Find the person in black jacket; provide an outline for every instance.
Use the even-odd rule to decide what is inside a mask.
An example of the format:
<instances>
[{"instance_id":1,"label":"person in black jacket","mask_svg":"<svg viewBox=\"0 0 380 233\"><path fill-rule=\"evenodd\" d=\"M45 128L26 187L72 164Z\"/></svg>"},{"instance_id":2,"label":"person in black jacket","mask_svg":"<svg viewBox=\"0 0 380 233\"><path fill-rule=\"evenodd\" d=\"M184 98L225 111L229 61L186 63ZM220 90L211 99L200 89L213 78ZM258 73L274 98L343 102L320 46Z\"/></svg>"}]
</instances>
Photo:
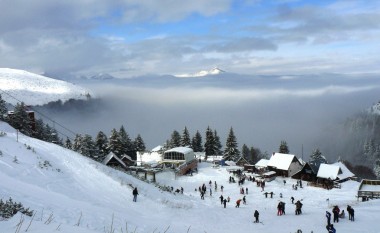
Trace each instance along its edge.
<instances>
[{"instance_id":1,"label":"person in black jacket","mask_svg":"<svg viewBox=\"0 0 380 233\"><path fill-rule=\"evenodd\" d=\"M256 209L254 213L255 221L253 222L258 223L259 223L259 213Z\"/></svg>"},{"instance_id":2,"label":"person in black jacket","mask_svg":"<svg viewBox=\"0 0 380 233\"><path fill-rule=\"evenodd\" d=\"M137 187L135 187L132 193L133 195L133 202L137 202L137 198L138 192Z\"/></svg>"}]
</instances>

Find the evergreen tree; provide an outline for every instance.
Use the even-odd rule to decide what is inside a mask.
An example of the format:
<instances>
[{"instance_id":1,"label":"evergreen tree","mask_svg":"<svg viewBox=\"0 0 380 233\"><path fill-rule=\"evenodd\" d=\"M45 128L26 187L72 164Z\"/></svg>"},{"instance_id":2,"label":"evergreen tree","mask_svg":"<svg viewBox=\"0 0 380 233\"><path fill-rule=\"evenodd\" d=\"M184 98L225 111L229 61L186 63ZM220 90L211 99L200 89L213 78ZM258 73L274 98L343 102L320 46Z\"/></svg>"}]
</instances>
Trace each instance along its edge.
<instances>
[{"instance_id":1,"label":"evergreen tree","mask_svg":"<svg viewBox=\"0 0 380 233\"><path fill-rule=\"evenodd\" d=\"M187 127L185 127L182 134L181 141L181 146L186 147L191 147L191 141L189 133L187 129Z\"/></svg>"},{"instance_id":2,"label":"evergreen tree","mask_svg":"<svg viewBox=\"0 0 380 233\"><path fill-rule=\"evenodd\" d=\"M263 158L263 156L260 150L260 149L252 147L250 149L250 156L249 160L252 164L256 164L259 160Z\"/></svg>"},{"instance_id":3,"label":"evergreen tree","mask_svg":"<svg viewBox=\"0 0 380 233\"><path fill-rule=\"evenodd\" d=\"M213 134L214 142L214 147L215 155L221 155L222 153L222 145L220 141L220 137L218 135L216 130L214 130L214 136Z\"/></svg>"},{"instance_id":4,"label":"evergreen tree","mask_svg":"<svg viewBox=\"0 0 380 233\"><path fill-rule=\"evenodd\" d=\"M99 153L99 161L101 161L107 156L109 152L108 147L109 147L108 140L107 136L101 131L99 131L97 135L95 140L95 144Z\"/></svg>"},{"instance_id":5,"label":"evergreen tree","mask_svg":"<svg viewBox=\"0 0 380 233\"><path fill-rule=\"evenodd\" d=\"M120 156L122 152L121 149L122 143L121 143L119 134L117 130L116 129L112 129L111 134L109 138L109 144L108 151L112 152L116 155Z\"/></svg>"},{"instance_id":6,"label":"evergreen tree","mask_svg":"<svg viewBox=\"0 0 380 233\"><path fill-rule=\"evenodd\" d=\"M318 171L320 164L327 164L327 162L326 158L322 155L321 151L318 148L314 150L310 156L309 161L310 166L314 169L312 170Z\"/></svg>"},{"instance_id":7,"label":"evergreen tree","mask_svg":"<svg viewBox=\"0 0 380 233\"><path fill-rule=\"evenodd\" d=\"M143 152L146 150L146 147L144 142L140 134L139 133L134 141L134 147L136 151Z\"/></svg>"},{"instance_id":8,"label":"evergreen tree","mask_svg":"<svg viewBox=\"0 0 380 233\"><path fill-rule=\"evenodd\" d=\"M8 111L6 104L7 103L3 100L1 94L0 97L0 120L3 120L4 122L5 118L5 117Z\"/></svg>"},{"instance_id":9,"label":"evergreen tree","mask_svg":"<svg viewBox=\"0 0 380 233\"><path fill-rule=\"evenodd\" d=\"M35 130L34 134L35 138L42 140L44 140L45 136L44 134L45 130L44 127L45 127L44 123L42 119L37 119L35 122Z\"/></svg>"},{"instance_id":10,"label":"evergreen tree","mask_svg":"<svg viewBox=\"0 0 380 233\"><path fill-rule=\"evenodd\" d=\"M192 139L192 148L194 151L195 152L202 152L204 151L202 143L202 137L198 130Z\"/></svg>"},{"instance_id":11,"label":"evergreen tree","mask_svg":"<svg viewBox=\"0 0 380 233\"><path fill-rule=\"evenodd\" d=\"M281 143L279 149L279 153L285 154L289 154L289 149L286 141L281 141Z\"/></svg>"},{"instance_id":12,"label":"evergreen tree","mask_svg":"<svg viewBox=\"0 0 380 233\"><path fill-rule=\"evenodd\" d=\"M81 147L79 152L83 155L87 157L89 157L96 160L98 159L98 151L94 142L91 136L87 134L86 133L82 139Z\"/></svg>"},{"instance_id":13,"label":"evergreen tree","mask_svg":"<svg viewBox=\"0 0 380 233\"><path fill-rule=\"evenodd\" d=\"M33 134L31 126L31 122L27 112L26 111L26 107L24 103L22 101L21 104L17 103L14 109L13 115L10 117L9 122L10 125L21 132L22 133L28 136L30 136Z\"/></svg>"},{"instance_id":14,"label":"evergreen tree","mask_svg":"<svg viewBox=\"0 0 380 233\"><path fill-rule=\"evenodd\" d=\"M74 137L74 141L72 145L72 150L76 151L76 152L80 153L81 148L82 144L81 146L83 138L81 134L76 134L75 139Z\"/></svg>"},{"instance_id":15,"label":"evergreen tree","mask_svg":"<svg viewBox=\"0 0 380 233\"><path fill-rule=\"evenodd\" d=\"M171 136L170 145L169 144L170 148L180 147L181 145L181 137L178 131L174 130Z\"/></svg>"},{"instance_id":16,"label":"evergreen tree","mask_svg":"<svg viewBox=\"0 0 380 233\"><path fill-rule=\"evenodd\" d=\"M65 148L70 149L74 148L73 147L71 140L67 137L66 141L65 142Z\"/></svg>"},{"instance_id":17,"label":"evergreen tree","mask_svg":"<svg viewBox=\"0 0 380 233\"><path fill-rule=\"evenodd\" d=\"M127 132L125 131L124 126L121 126L120 130L119 131L119 135L121 144L121 148L120 146L119 151L120 155L127 154L128 151L133 151L134 149L134 147L132 141L129 136Z\"/></svg>"},{"instance_id":18,"label":"evergreen tree","mask_svg":"<svg viewBox=\"0 0 380 233\"><path fill-rule=\"evenodd\" d=\"M229 160L236 161L238 160L240 155L240 151L238 149L238 144L235 136L233 130L233 129L231 126L229 133L228 138L227 136L226 144L224 152L224 156L225 160Z\"/></svg>"},{"instance_id":19,"label":"evergreen tree","mask_svg":"<svg viewBox=\"0 0 380 233\"><path fill-rule=\"evenodd\" d=\"M213 132L209 126L208 126L206 130L206 135L204 147L205 151L205 160L207 160L207 157L213 155L215 155L215 150L214 136Z\"/></svg>"},{"instance_id":20,"label":"evergreen tree","mask_svg":"<svg viewBox=\"0 0 380 233\"><path fill-rule=\"evenodd\" d=\"M251 155L250 151L251 152L249 148L246 144L243 144L242 149L242 157L246 159L248 161L252 160L251 159Z\"/></svg>"}]
</instances>

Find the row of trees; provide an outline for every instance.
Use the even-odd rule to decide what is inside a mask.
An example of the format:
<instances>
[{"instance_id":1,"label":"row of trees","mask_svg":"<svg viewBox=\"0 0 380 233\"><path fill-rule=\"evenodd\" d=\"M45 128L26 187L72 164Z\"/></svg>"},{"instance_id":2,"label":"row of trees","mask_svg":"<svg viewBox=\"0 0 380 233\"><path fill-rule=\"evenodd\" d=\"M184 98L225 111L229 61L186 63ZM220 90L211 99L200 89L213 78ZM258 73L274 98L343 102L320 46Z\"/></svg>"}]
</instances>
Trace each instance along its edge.
<instances>
[{"instance_id":1,"label":"row of trees","mask_svg":"<svg viewBox=\"0 0 380 233\"><path fill-rule=\"evenodd\" d=\"M196 152L205 152L206 160L208 156L219 155L223 155L226 160L230 160L235 161L242 157L250 162L255 163L264 156L259 149L252 147L248 147L245 143L242 147L242 152L238 149L238 145L237 140L232 127L230 128L229 133L227 137L224 150L219 138L217 131L212 129L208 126L204 134L205 138L204 144L201 133L197 130L194 136L191 137L187 128L187 127L184 128L181 135L177 130L173 131L170 138L166 142L163 149L165 150L180 146L184 147L188 147L192 148Z\"/></svg>"},{"instance_id":2,"label":"row of trees","mask_svg":"<svg viewBox=\"0 0 380 233\"><path fill-rule=\"evenodd\" d=\"M103 131L99 131L94 141L91 135L85 134L86 135L77 134L72 142L68 137L65 142L65 147L69 149L73 150L83 155L91 158L98 161L101 161L111 152L118 156L127 155L131 156L135 161L135 151L145 151L146 149L144 141L139 133L133 141L122 125L119 130L112 129L109 138Z\"/></svg>"}]
</instances>

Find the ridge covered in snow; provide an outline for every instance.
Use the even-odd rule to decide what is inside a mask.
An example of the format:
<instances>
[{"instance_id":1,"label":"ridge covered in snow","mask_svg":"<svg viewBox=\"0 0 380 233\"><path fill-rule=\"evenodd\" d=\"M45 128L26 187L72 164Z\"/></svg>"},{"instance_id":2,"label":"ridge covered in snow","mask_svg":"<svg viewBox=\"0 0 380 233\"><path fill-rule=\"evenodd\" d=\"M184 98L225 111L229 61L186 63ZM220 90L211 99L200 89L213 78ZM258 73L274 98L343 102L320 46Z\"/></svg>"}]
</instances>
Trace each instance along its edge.
<instances>
[{"instance_id":1,"label":"ridge covered in snow","mask_svg":"<svg viewBox=\"0 0 380 233\"><path fill-rule=\"evenodd\" d=\"M203 162L199 164L198 171L191 176L175 176L170 170L156 174L157 183L167 187L184 188L183 194L172 192L162 191L153 183L147 183L128 174L110 168L60 146L24 136L4 122L0 121L0 198L4 201L10 198L35 211L35 218L25 216L25 220L18 232L41 233L59 232L64 233L127 232L146 233L158 232L177 233L216 233L249 232L283 233L296 232L299 228L303 232L325 232L326 221L325 212L330 211L335 204L344 209L350 204L355 210L355 222L349 221L347 216L334 225L338 232L375 233L380 227L378 219L378 208L380 200L361 202L355 197L360 182L350 181L343 183L340 189L327 190L310 186L305 183L303 188L294 191L291 186L298 181L288 178L277 177L274 181L266 183L265 192L274 192L274 198L267 198L255 182L246 181L242 186L228 182L230 174L224 167L214 168L211 163ZM16 232L21 216L19 214L8 220L0 222L0 233ZM302 215L294 215L295 206L290 201L291 196L303 203ZM286 215L277 216L277 205L281 201L286 203ZM203 201L196 190L203 184L207 184L207 192ZM139 192L137 202L132 202L132 187L137 187ZM253 223L253 213L257 209L260 213L260 223ZM235 201L245 196L247 203L235 208ZM224 208L220 201L221 194L225 198L230 197L231 201ZM246 187L249 192L242 195L239 190ZM215 190L214 181L219 185ZM224 189L220 190L222 184Z\"/></svg>"},{"instance_id":2,"label":"ridge covered in snow","mask_svg":"<svg viewBox=\"0 0 380 233\"><path fill-rule=\"evenodd\" d=\"M184 78L197 77L202 77L212 75L217 75L223 73L225 73L226 72L222 70L216 67L212 69L207 71L205 70L203 70L199 72L190 74L180 74L174 76L176 77Z\"/></svg>"},{"instance_id":3,"label":"ridge covered in snow","mask_svg":"<svg viewBox=\"0 0 380 233\"><path fill-rule=\"evenodd\" d=\"M5 101L15 105L18 101L16 99L22 101L27 105L42 105L50 102L59 100L66 101L70 99L86 99L86 97L89 93L89 90L65 81L53 79L47 77L22 70L4 68L0 68L0 89L6 93L0 93Z\"/></svg>"}]
</instances>

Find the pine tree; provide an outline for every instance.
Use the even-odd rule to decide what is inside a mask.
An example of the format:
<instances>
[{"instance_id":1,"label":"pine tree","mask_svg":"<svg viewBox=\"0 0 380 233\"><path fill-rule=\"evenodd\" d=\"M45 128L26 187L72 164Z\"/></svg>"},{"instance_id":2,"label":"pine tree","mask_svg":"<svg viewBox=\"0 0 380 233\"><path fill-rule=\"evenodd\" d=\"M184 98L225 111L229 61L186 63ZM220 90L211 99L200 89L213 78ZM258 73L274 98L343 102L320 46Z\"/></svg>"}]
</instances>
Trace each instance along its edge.
<instances>
[{"instance_id":1,"label":"pine tree","mask_svg":"<svg viewBox=\"0 0 380 233\"><path fill-rule=\"evenodd\" d=\"M99 153L99 161L101 161L108 155L109 151L108 149L109 145L107 136L101 131L99 131L97 135L95 140L95 144Z\"/></svg>"},{"instance_id":2,"label":"pine tree","mask_svg":"<svg viewBox=\"0 0 380 233\"><path fill-rule=\"evenodd\" d=\"M45 127L44 123L42 119L37 119L35 122L35 130L34 134L35 138L42 140L44 140L44 130L45 132L44 127Z\"/></svg>"},{"instance_id":3,"label":"pine tree","mask_svg":"<svg viewBox=\"0 0 380 233\"><path fill-rule=\"evenodd\" d=\"M249 148L246 144L243 144L242 149L242 157L249 161L251 160L251 155L250 151L251 152Z\"/></svg>"},{"instance_id":4,"label":"pine tree","mask_svg":"<svg viewBox=\"0 0 380 233\"><path fill-rule=\"evenodd\" d=\"M98 151L95 144L90 135L87 134L86 133L82 139L81 147L79 152L83 155L87 157L89 157L96 160L98 159Z\"/></svg>"},{"instance_id":5,"label":"pine tree","mask_svg":"<svg viewBox=\"0 0 380 233\"><path fill-rule=\"evenodd\" d=\"M0 120L5 120L5 115L7 114L8 110L6 104L7 103L3 100L1 94L0 96Z\"/></svg>"},{"instance_id":6,"label":"pine tree","mask_svg":"<svg viewBox=\"0 0 380 233\"><path fill-rule=\"evenodd\" d=\"M124 126L121 126L120 130L119 131L119 135L121 144L121 148L120 146L119 151L120 155L123 155L128 153L128 151L133 151L134 149L134 147L132 141L129 136L127 132L125 131Z\"/></svg>"},{"instance_id":7,"label":"pine tree","mask_svg":"<svg viewBox=\"0 0 380 233\"><path fill-rule=\"evenodd\" d=\"M139 133L134 141L134 147L136 151L143 152L146 150L146 147L144 142L140 134Z\"/></svg>"},{"instance_id":8,"label":"pine tree","mask_svg":"<svg viewBox=\"0 0 380 233\"><path fill-rule=\"evenodd\" d=\"M250 149L250 156L251 156L249 161L254 164L258 162L260 159L264 158L264 157L261 152L260 149L252 147Z\"/></svg>"},{"instance_id":9,"label":"pine tree","mask_svg":"<svg viewBox=\"0 0 380 233\"><path fill-rule=\"evenodd\" d=\"M73 146L71 140L67 137L66 141L65 142L65 148L70 149L72 149Z\"/></svg>"},{"instance_id":10,"label":"pine tree","mask_svg":"<svg viewBox=\"0 0 380 233\"><path fill-rule=\"evenodd\" d=\"M181 137L178 131L174 130L172 134L171 133L170 148L180 147L181 145Z\"/></svg>"},{"instance_id":11,"label":"pine tree","mask_svg":"<svg viewBox=\"0 0 380 233\"><path fill-rule=\"evenodd\" d=\"M79 154L82 146L82 144L81 146L83 138L81 134L76 134L75 138L74 139L73 145L72 146L72 150L78 152Z\"/></svg>"},{"instance_id":12,"label":"pine tree","mask_svg":"<svg viewBox=\"0 0 380 233\"><path fill-rule=\"evenodd\" d=\"M108 151L113 152L114 154L119 156L122 155L120 150L121 146L121 143L119 134L117 130L116 129L112 129L111 134L109 138L109 144Z\"/></svg>"},{"instance_id":13,"label":"pine tree","mask_svg":"<svg viewBox=\"0 0 380 233\"><path fill-rule=\"evenodd\" d=\"M182 134L181 139L181 143L180 143L182 147L191 147L191 141L189 133L187 129L187 127L185 127Z\"/></svg>"},{"instance_id":14,"label":"pine tree","mask_svg":"<svg viewBox=\"0 0 380 233\"><path fill-rule=\"evenodd\" d=\"M192 139L192 147L195 153L196 152L203 152L204 150L203 148L202 137L198 130Z\"/></svg>"},{"instance_id":15,"label":"pine tree","mask_svg":"<svg viewBox=\"0 0 380 233\"><path fill-rule=\"evenodd\" d=\"M326 158L322 155L321 151L318 148L314 150L310 156L309 161L310 166L314 169L312 170L318 171L320 164L327 164L327 162Z\"/></svg>"},{"instance_id":16,"label":"pine tree","mask_svg":"<svg viewBox=\"0 0 380 233\"><path fill-rule=\"evenodd\" d=\"M205 151L205 160L207 160L207 157L212 155L216 155L215 154L214 148L215 150L214 136L213 132L209 126L208 126L206 130L206 135L204 147Z\"/></svg>"},{"instance_id":17,"label":"pine tree","mask_svg":"<svg viewBox=\"0 0 380 233\"><path fill-rule=\"evenodd\" d=\"M240 155L240 151L238 150L238 146L236 138L233 131L233 129L231 126L229 133L228 138L227 136L226 144L224 152L224 156L225 160L229 160L236 161L238 160Z\"/></svg>"},{"instance_id":18,"label":"pine tree","mask_svg":"<svg viewBox=\"0 0 380 233\"><path fill-rule=\"evenodd\" d=\"M26 111L26 107L24 103L22 101L21 104L17 103L14 109L13 115L10 117L9 122L11 126L18 130L22 133L28 136L30 136L33 134L31 126L31 121Z\"/></svg>"},{"instance_id":19,"label":"pine tree","mask_svg":"<svg viewBox=\"0 0 380 233\"><path fill-rule=\"evenodd\" d=\"M222 153L222 145L220 141L220 137L218 135L216 130L214 130L214 136L213 134L214 140L214 147L215 155L221 155Z\"/></svg>"},{"instance_id":20,"label":"pine tree","mask_svg":"<svg viewBox=\"0 0 380 233\"><path fill-rule=\"evenodd\" d=\"M289 149L286 141L281 141L281 143L279 149L279 153L285 154L289 154Z\"/></svg>"}]
</instances>

